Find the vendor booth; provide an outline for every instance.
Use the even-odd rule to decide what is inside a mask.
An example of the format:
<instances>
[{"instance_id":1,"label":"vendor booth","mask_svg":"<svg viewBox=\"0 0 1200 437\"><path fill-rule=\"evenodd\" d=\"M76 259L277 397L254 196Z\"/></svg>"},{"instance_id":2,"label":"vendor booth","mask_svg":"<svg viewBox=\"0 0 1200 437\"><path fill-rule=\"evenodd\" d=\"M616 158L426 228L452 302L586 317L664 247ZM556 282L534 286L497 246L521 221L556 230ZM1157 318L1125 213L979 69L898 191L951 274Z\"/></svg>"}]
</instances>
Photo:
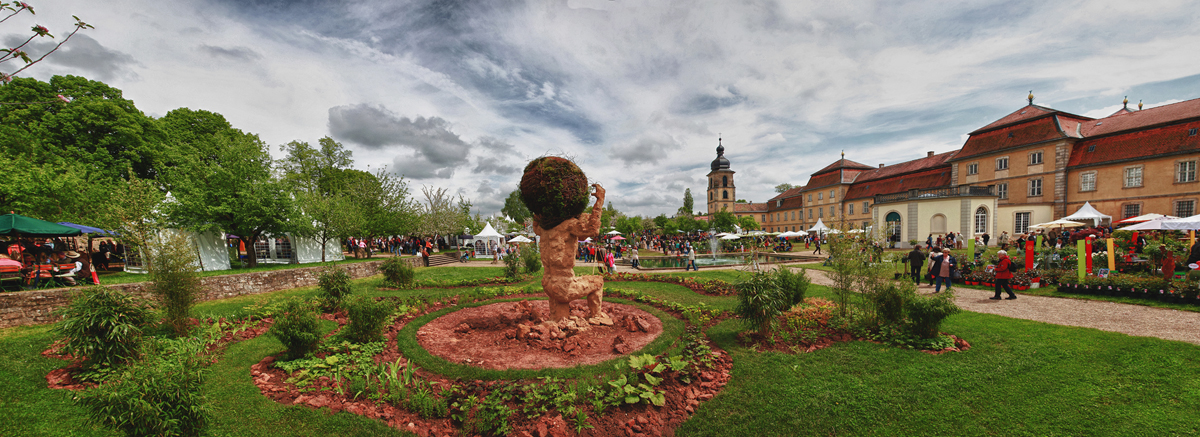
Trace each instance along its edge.
<instances>
[{"instance_id":1,"label":"vendor booth","mask_svg":"<svg viewBox=\"0 0 1200 437\"><path fill-rule=\"evenodd\" d=\"M495 252L504 242L504 237L500 234L488 222L483 230L474 236L474 257L479 258L491 258Z\"/></svg>"}]
</instances>

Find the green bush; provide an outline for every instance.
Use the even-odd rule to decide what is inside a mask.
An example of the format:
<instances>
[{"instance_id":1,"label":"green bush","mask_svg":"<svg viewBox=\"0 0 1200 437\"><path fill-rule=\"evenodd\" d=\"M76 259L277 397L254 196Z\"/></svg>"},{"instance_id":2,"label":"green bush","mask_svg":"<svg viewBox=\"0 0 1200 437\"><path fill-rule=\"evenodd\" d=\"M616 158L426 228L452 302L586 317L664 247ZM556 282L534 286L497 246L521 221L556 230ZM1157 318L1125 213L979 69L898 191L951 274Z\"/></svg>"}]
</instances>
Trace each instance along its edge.
<instances>
[{"instance_id":1,"label":"green bush","mask_svg":"<svg viewBox=\"0 0 1200 437\"><path fill-rule=\"evenodd\" d=\"M84 367L90 369L101 366L116 366L136 357L142 337L144 327L152 321L153 313L139 301L121 292L98 286L90 287L75 295L70 304L59 311L65 319L55 327L54 331L66 338L62 353L84 358Z\"/></svg>"},{"instance_id":2,"label":"green bush","mask_svg":"<svg viewBox=\"0 0 1200 437\"><path fill-rule=\"evenodd\" d=\"M196 293L200 286L200 281L195 263L196 255L191 249L192 245L190 239L180 233L172 235L157 241L151 255L149 278L152 283L151 290L158 298L164 311L164 323L172 328L176 336L186 336L190 328L188 321L189 312L195 300Z\"/></svg>"},{"instance_id":3,"label":"green bush","mask_svg":"<svg viewBox=\"0 0 1200 437\"><path fill-rule=\"evenodd\" d=\"M749 327L757 329L759 333L765 336L769 334L775 323L778 316L791 307L791 297L779 285L771 273L757 272L748 279L735 285L738 292L738 303L734 311Z\"/></svg>"},{"instance_id":4,"label":"green bush","mask_svg":"<svg viewBox=\"0 0 1200 437\"><path fill-rule=\"evenodd\" d=\"M412 288L415 280L415 269L409 261L400 257L391 257L383 262L380 269L386 283L402 289Z\"/></svg>"},{"instance_id":5,"label":"green bush","mask_svg":"<svg viewBox=\"0 0 1200 437\"><path fill-rule=\"evenodd\" d=\"M200 389L203 383L205 342L200 339L189 338L176 340L160 340L143 354L143 359L124 368L106 383L82 392L75 398L76 402L86 407L92 418L129 436L197 436L202 434L210 418Z\"/></svg>"},{"instance_id":6,"label":"green bush","mask_svg":"<svg viewBox=\"0 0 1200 437\"><path fill-rule=\"evenodd\" d=\"M331 265L321 270L318 274L318 279L319 295L322 300L324 307L329 310L334 310L341 307L342 301L352 293L351 279L349 273L344 269Z\"/></svg>"},{"instance_id":7,"label":"green bush","mask_svg":"<svg viewBox=\"0 0 1200 437\"><path fill-rule=\"evenodd\" d=\"M526 273L534 274L542 270L542 265L540 255L540 250L536 243L529 243L521 246L520 251L521 260L523 261Z\"/></svg>"},{"instance_id":8,"label":"green bush","mask_svg":"<svg viewBox=\"0 0 1200 437\"><path fill-rule=\"evenodd\" d=\"M386 303L377 301L373 298L365 296L358 296L348 300L345 306L348 312L349 322L344 329L342 336L355 343L365 343L377 341L381 338L384 326L392 312L390 307Z\"/></svg>"},{"instance_id":9,"label":"green bush","mask_svg":"<svg viewBox=\"0 0 1200 437\"><path fill-rule=\"evenodd\" d=\"M505 263L504 272L506 278L516 278L520 272L520 261L515 253L510 253L503 257L504 265Z\"/></svg>"},{"instance_id":10,"label":"green bush","mask_svg":"<svg viewBox=\"0 0 1200 437\"><path fill-rule=\"evenodd\" d=\"M317 317L313 309L302 302L297 300L289 300L284 306L281 313L277 314L274 323L269 332L287 347L287 357L289 361L301 358L316 348L321 339Z\"/></svg>"},{"instance_id":11,"label":"green bush","mask_svg":"<svg viewBox=\"0 0 1200 437\"><path fill-rule=\"evenodd\" d=\"M877 322L881 325L895 324L901 322L904 318L906 308L910 300L916 296L915 292L907 282L901 285L891 284L879 289L874 293L869 294L870 303L873 307L874 313L878 318Z\"/></svg>"},{"instance_id":12,"label":"green bush","mask_svg":"<svg viewBox=\"0 0 1200 437\"><path fill-rule=\"evenodd\" d=\"M790 299L791 307L803 302L808 288L811 283L806 274L806 270L801 270L797 273L786 267L781 267L775 270L775 281L782 290L785 295Z\"/></svg>"},{"instance_id":13,"label":"green bush","mask_svg":"<svg viewBox=\"0 0 1200 437\"><path fill-rule=\"evenodd\" d=\"M926 297L922 296L915 296L906 303L905 309L908 314L911 333L921 338L927 339L936 337L941 323L948 317L960 311L953 301L953 294L949 292L944 292Z\"/></svg>"}]
</instances>

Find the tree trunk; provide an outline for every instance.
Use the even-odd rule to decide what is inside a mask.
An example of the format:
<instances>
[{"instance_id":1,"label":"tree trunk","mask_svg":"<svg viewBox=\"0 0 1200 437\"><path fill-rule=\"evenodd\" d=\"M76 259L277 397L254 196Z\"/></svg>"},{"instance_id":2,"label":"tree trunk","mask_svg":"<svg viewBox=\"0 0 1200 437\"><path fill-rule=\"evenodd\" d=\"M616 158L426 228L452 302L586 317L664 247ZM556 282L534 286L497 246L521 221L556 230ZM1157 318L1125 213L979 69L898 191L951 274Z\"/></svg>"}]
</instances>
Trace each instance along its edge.
<instances>
[{"instance_id":1,"label":"tree trunk","mask_svg":"<svg viewBox=\"0 0 1200 437\"><path fill-rule=\"evenodd\" d=\"M257 239L257 235L253 236L239 236L239 239L246 245L247 251L247 259L248 263L247 267L253 268L257 266L257 256L256 251L254 245Z\"/></svg>"}]
</instances>

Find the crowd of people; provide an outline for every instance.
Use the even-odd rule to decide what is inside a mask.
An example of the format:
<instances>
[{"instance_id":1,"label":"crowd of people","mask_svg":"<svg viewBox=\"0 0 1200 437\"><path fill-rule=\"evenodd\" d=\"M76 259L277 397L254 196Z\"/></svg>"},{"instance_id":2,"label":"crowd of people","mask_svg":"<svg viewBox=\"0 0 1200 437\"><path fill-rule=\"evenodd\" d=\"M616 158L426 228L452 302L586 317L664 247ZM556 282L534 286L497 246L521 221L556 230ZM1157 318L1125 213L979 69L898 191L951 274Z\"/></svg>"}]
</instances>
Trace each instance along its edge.
<instances>
[{"instance_id":1,"label":"crowd of people","mask_svg":"<svg viewBox=\"0 0 1200 437\"><path fill-rule=\"evenodd\" d=\"M73 286L83 283L94 283L96 278L93 274L97 268L107 270L112 262L121 262L124 258L124 246L118 242L110 242L106 239L100 240L96 250L91 251L91 256L71 249L66 240L59 238L23 238L18 240L0 241L0 271L10 278L19 274L21 286L33 288L40 288L53 285Z\"/></svg>"}]
</instances>

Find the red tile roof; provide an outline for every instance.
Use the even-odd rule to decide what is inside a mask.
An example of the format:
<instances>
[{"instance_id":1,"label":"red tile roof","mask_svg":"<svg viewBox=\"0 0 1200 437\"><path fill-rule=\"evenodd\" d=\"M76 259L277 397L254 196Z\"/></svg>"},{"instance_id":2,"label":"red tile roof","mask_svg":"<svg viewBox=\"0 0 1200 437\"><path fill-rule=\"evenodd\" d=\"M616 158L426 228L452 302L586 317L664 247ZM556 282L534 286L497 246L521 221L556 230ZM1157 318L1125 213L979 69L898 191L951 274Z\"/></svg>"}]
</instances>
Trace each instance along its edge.
<instances>
[{"instance_id":1,"label":"red tile roof","mask_svg":"<svg viewBox=\"0 0 1200 437\"><path fill-rule=\"evenodd\" d=\"M1189 135L1191 128L1200 131L1200 119L1192 122L1130 132L1122 134L1082 140L1074 145L1069 162L1068 167L1086 166L1104 163L1180 153L1192 153L1200 151L1200 135Z\"/></svg>"},{"instance_id":2,"label":"red tile roof","mask_svg":"<svg viewBox=\"0 0 1200 437\"><path fill-rule=\"evenodd\" d=\"M734 203L734 212L737 213L766 212L768 209L768 203Z\"/></svg>"},{"instance_id":3,"label":"red tile roof","mask_svg":"<svg viewBox=\"0 0 1200 437\"><path fill-rule=\"evenodd\" d=\"M972 134L959 152L952 160L957 161L981 155L997 152L1006 149L1044 141L1062 138L1066 138L1065 134L1059 130L1055 117L1046 117L981 133Z\"/></svg>"},{"instance_id":4,"label":"red tile roof","mask_svg":"<svg viewBox=\"0 0 1200 437\"><path fill-rule=\"evenodd\" d=\"M1044 115L1059 112L1054 109L1030 104L1013 112L1006 116L974 131L968 135L971 135L994 128L1038 117Z\"/></svg>"},{"instance_id":5,"label":"red tile roof","mask_svg":"<svg viewBox=\"0 0 1200 437\"><path fill-rule=\"evenodd\" d=\"M873 167L842 158L813 174L814 176L842 168L853 169L872 169Z\"/></svg>"},{"instance_id":6,"label":"red tile roof","mask_svg":"<svg viewBox=\"0 0 1200 437\"><path fill-rule=\"evenodd\" d=\"M805 186L798 186L790 189L771 198L769 201L773 201L784 198L796 196L800 195L801 191L805 189Z\"/></svg>"},{"instance_id":7,"label":"red tile roof","mask_svg":"<svg viewBox=\"0 0 1200 437\"><path fill-rule=\"evenodd\" d=\"M1092 137L1110 134L1133 129L1138 129L1156 125L1195 118L1200 118L1200 98L1138 111L1119 111L1111 116L1084 124L1083 131L1085 137Z\"/></svg>"},{"instance_id":8,"label":"red tile roof","mask_svg":"<svg viewBox=\"0 0 1200 437\"><path fill-rule=\"evenodd\" d=\"M925 189L949 186L950 182L951 170L949 166L939 166L920 172L896 175L890 177L857 183L852 186L847 192L844 199L849 200L868 198L879 195L898 193L913 189Z\"/></svg>"},{"instance_id":9,"label":"red tile roof","mask_svg":"<svg viewBox=\"0 0 1200 437\"><path fill-rule=\"evenodd\" d=\"M809 180L805 187L808 188L820 188L841 183L840 173L836 171L812 176Z\"/></svg>"},{"instance_id":10,"label":"red tile roof","mask_svg":"<svg viewBox=\"0 0 1200 437\"><path fill-rule=\"evenodd\" d=\"M929 169L939 167L944 167L949 168L948 160L955 156L959 150L951 151L901 163L882 167L864 172L857 178L856 184L860 184L866 182Z\"/></svg>"},{"instance_id":11,"label":"red tile roof","mask_svg":"<svg viewBox=\"0 0 1200 437\"><path fill-rule=\"evenodd\" d=\"M776 206L777 202L773 201L768 203L768 211L775 211L795 209L803 207L803 198L800 196L796 196L782 199L780 206Z\"/></svg>"}]
</instances>

